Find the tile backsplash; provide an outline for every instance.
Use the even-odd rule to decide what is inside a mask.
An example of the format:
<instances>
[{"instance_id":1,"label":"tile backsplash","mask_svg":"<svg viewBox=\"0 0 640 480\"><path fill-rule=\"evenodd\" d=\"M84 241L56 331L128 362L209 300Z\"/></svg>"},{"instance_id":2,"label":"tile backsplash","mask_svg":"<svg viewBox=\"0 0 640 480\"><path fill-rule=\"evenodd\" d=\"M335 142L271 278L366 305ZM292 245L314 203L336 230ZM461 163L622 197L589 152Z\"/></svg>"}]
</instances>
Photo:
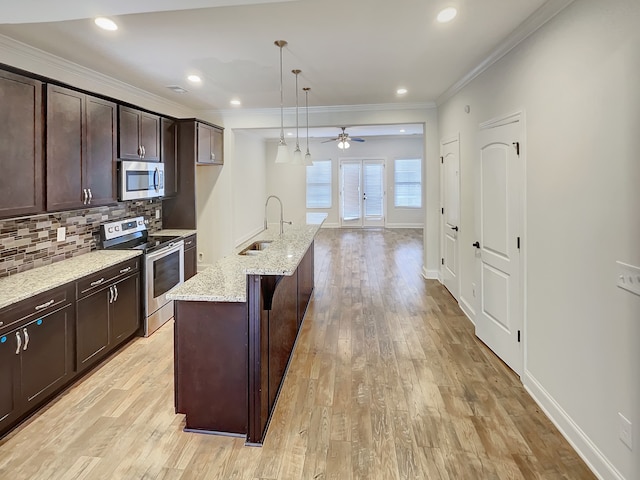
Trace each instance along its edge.
<instances>
[{"instance_id":1,"label":"tile backsplash","mask_svg":"<svg viewBox=\"0 0 640 480\"><path fill-rule=\"evenodd\" d=\"M154 232L162 228L162 219L156 219L156 210L162 210L162 201L156 199L124 202L109 206L46 214L15 219L0 220L0 278L86 253L99 247L99 226L105 222L143 215L148 222L147 227L150 232ZM58 227L66 227L66 240L57 242L57 231Z\"/></svg>"}]
</instances>

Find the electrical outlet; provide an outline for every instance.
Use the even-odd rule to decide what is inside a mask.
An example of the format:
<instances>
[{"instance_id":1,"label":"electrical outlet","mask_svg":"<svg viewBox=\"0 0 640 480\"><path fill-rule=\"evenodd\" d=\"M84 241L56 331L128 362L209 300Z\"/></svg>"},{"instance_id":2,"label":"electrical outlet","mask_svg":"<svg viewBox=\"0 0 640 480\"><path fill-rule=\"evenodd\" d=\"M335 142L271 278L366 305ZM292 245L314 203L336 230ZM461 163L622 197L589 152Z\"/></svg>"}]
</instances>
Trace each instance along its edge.
<instances>
[{"instance_id":1,"label":"electrical outlet","mask_svg":"<svg viewBox=\"0 0 640 480\"><path fill-rule=\"evenodd\" d=\"M156 219L160 219L160 215L161 213L160 209L156 209L155 212L155 217Z\"/></svg>"},{"instance_id":2,"label":"electrical outlet","mask_svg":"<svg viewBox=\"0 0 640 480\"><path fill-rule=\"evenodd\" d=\"M57 229L57 240L58 242L65 241L66 237L66 227L60 227L58 228Z\"/></svg>"},{"instance_id":3,"label":"electrical outlet","mask_svg":"<svg viewBox=\"0 0 640 480\"><path fill-rule=\"evenodd\" d=\"M616 270L617 278L616 283L618 287L624 289L637 295L640 295L640 268L632 265L617 261L617 272Z\"/></svg>"},{"instance_id":4,"label":"electrical outlet","mask_svg":"<svg viewBox=\"0 0 640 480\"><path fill-rule=\"evenodd\" d=\"M619 419L620 429L619 436L623 443L632 451L632 423L627 419L619 412Z\"/></svg>"},{"instance_id":5,"label":"electrical outlet","mask_svg":"<svg viewBox=\"0 0 640 480\"><path fill-rule=\"evenodd\" d=\"M198 255L198 261L201 262L204 260L204 256L203 252L199 252Z\"/></svg>"}]
</instances>

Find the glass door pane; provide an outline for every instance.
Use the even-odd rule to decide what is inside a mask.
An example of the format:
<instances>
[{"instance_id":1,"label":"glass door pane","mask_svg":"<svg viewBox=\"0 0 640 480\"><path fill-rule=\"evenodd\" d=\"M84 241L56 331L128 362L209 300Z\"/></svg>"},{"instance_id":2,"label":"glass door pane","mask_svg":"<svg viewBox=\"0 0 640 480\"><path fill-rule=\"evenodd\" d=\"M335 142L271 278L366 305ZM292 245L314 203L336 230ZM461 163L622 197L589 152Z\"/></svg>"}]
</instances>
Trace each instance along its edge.
<instances>
[{"instance_id":1,"label":"glass door pane","mask_svg":"<svg viewBox=\"0 0 640 480\"><path fill-rule=\"evenodd\" d=\"M363 180L364 186L363 192L364 204L364 226L379 226L384 225L384 165L382 161L376 160L364 160L363 165L364 176Z\"/></svg>"},{"instance_id":2,"label":"glass door pane","mask_svg":"<svg viewBox=\"0 0 640 480\"><path fill-rule=\"evenodd\" d=\"M341 164L341 224L344 226L362 226L362 205L361 182L361 161L343 161Z\"/></svg>"}]
</instances>

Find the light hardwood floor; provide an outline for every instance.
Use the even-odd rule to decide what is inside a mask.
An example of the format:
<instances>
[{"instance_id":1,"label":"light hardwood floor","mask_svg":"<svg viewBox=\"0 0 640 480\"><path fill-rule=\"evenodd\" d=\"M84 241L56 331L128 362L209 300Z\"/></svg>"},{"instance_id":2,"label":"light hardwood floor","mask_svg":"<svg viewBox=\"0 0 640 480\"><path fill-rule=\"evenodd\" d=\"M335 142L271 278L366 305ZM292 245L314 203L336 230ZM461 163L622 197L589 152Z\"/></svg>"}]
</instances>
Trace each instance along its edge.
<instances>
[{"instance_id":1,"label":"light hardwood floor","mask_svg":"<svg viewBox=\"0 0 640 480\"><path fill-rule=\"evenodd\" d=\"M316 287L263 448L245 447L242 439L182 432L183 416L174 414L172 322L147 339L138 338L0 442L0 479L65 479L263 479L367 479L449 479L594 479L593 475L524 390L517 377L473 335L473 327L441 284L422 279L422 230L321 230L316 242Z\"/></svg>"}]
</instances>

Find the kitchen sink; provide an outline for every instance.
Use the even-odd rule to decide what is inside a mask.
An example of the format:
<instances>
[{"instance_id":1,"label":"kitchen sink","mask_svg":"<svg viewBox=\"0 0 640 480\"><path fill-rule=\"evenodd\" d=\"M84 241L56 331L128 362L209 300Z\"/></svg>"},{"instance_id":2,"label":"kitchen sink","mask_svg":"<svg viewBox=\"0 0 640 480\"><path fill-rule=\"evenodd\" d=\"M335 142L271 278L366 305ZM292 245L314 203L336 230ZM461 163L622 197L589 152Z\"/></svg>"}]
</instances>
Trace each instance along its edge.
<instances>
[{"instance_id":1,"label":"kitchen sink","mask_svg":"<svg viewBox=\"0 0 640 480\"><path fill-rule=\"evenodd\" d=\"M246 247L237 254L241 255L256 255L264 250L269 247L269 246L272 241L268 240L263 240L254 242Z\"/></svg>"}]
</instances>

